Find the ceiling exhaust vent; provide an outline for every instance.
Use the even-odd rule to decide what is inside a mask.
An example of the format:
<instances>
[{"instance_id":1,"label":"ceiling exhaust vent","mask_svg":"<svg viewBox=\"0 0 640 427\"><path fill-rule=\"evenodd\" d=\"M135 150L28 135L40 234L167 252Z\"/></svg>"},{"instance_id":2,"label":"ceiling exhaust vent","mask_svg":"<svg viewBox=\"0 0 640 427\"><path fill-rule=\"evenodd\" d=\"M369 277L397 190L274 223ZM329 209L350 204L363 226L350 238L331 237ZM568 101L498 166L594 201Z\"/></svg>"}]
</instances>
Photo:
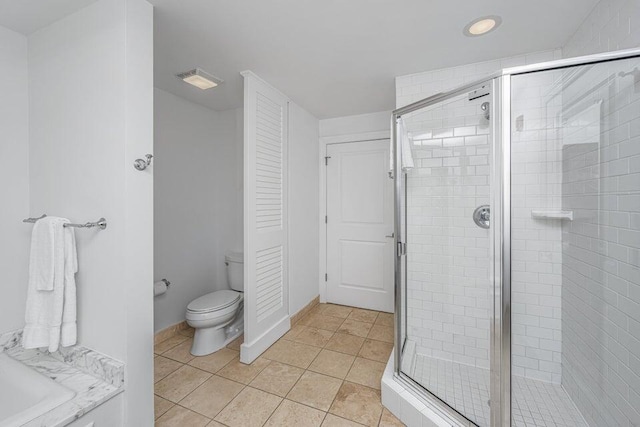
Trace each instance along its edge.
<instances>
[{"instance_id":1,"label":"ceiling exhaust vent","mask_svg":"<svg viewBox=\"0 0 640 427\"><path fill-rule=\"evenodd\" d=\"M223 80L212 75L198 68L185 72L177 74L176 76L185 82L190 84L202 90L210 89L217 86L223 82Z\"/></svg>"}]
</instances>

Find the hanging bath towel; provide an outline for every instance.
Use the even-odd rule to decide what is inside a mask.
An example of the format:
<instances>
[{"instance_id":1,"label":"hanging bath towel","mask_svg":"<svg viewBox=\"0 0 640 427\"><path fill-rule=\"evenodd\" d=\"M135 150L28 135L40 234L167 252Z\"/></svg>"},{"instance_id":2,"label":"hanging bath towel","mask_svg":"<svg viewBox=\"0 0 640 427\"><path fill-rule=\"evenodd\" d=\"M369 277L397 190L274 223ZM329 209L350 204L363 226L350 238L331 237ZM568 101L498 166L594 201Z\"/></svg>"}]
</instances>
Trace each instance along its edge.
<instances>
[{"instance_id":1,"label":"hanging bath towel","mask_svg":"<svg viewBox=\"0 0 640 427\"><path fill-rule=\"evenodd\" d=\"M76 328L75 273L77 269L77 262L74 232L72 228L65 228L64 224L70 222L66 219L54 217L46 217L39 220L34 227L30 260L36 264L30 266L30 270L25 317L26 324L23 333L23 348L37 348L46 347L51 352L56 352L61 342L61 331L64 332L62 343L65 347L76 343ZM34 251L42 253L38 239L42 232L38 226L53 230L52 249L48 255L52 259L46 260L34 255ZM37 269L52 265L52 287L42 286L42 278L48 275Z\"/></svg>"},{"instance_id":2,"label":"hanging bath towel","mask_svg":"<svg viewBox=\"0 0 640 427\"><path fill-rule=\"evenodd\" d=\"M414 168L414 162L412 148L412 141L406 128L406 126L403 118L401 117L397 123L397 137L401 158L402 171L407 172ZM395 166L393 157L394 147L392 146L390 152L390 170L393 172ZM391 143L393 143L393 138Z\"/></svg>"}]
</instances>

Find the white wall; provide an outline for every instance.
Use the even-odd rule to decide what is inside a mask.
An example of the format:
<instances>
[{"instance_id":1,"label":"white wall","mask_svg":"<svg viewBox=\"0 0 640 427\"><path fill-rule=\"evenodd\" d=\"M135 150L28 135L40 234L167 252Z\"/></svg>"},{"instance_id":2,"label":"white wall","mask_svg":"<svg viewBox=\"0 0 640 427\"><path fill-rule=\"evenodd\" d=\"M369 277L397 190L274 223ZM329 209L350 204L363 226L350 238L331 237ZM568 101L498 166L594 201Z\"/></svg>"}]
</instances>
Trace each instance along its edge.
<instances>
[{"instance_id":1,"label":"white wall","mask_svg":"<svg viewBox=\"0 0 640 427\"><path fill-rule=\"evenodd\" d=\"M288 141L289 157L289 210L288 214L289 220L289 264L290 314L295 314L317 296L319 292L318 285L319 229L319 199L318 195L319 181L319 148L318 144L319 130L319 121L306 111L292 102L289 102L289 137Z\"/></svg>"},{"instance_id":2,"label":"white wall","mask_svg":"<svg viewBox=\"0 0 640 427\"><path fill-rule=\"evenodd\" d=\"M563 56L567 58L602 52L640 47L640 0L601 0L574 34L563 47Z\"/></svg>"},{"instance_id":3,"label":"white wall","mask_svg":"<svg viewBox=\"0 0 640 427\"><path fill-rule=\"evenodd\" d=\"M242 120L241 110L216 112L155 88L154 116L155 138L154 144L155 204L155 280L166 278L173 283L168 292L155 298L154 329L158 331L184 320L186 307L190 301L209 292L227 288L224 259L225 251L242 251L242 141L237 132Z\"/></svg>"},{"instance_id":4,"label":"white wall","mask_svg":"<svg viewBox=\"0 0 640 427\"><path fill-rule=\"evenodd\" d=\"M120 113L125 105L124 46L122 11L113 1L101 1L29 36L30 152L31 215L36 217L43 213L66 217L75 222L94 221L103 215L109 222L109 228L104 232L93 230L77 230L79 269L77 276L78 292L78 323L79 341L87 346L125 360L125 346L121 334L125 314L121 281L123 258L118 244L124 218L123 194L124 116Z\"/></svg>"},{"instance_id":5,"label":"white wall","mask_svg":"<svg viewBox=\"0 0 640 427\"><path fill-rule=\"evenodd\" d=\"M29 36L30 212L32 216L44 213L67 217L76 222L93 221L104 215L109 224L107 230L81 229L76 230L79 264L77 279L78 341L84 345L126 362L125 418L128 425L149 425L153 424L152 370L153 344L152 315L152 171L138 172L131 167L134 158L152 150L152 36L153 26L151 5L142 0L101 0Z\"/></svg>"},{"instance_id":6,"label":"white wall","mask_svg":"<svg viewBox=\"0 0 640 427\"><path fill-rule=\"evenodd\" d=\"M0 159L0 198L2 206L0 211L0 279L4 295L0 299L0 333L17 329L23 326L28 274L28 257L31 226L21 222L29 213L29 199L28 122L27 37L0 26Z\"/></svg>"},{"instance_id":7,"label":"white wall","mask_svg":"<svg viewBox=\"0 0 640 427\"><path fill-rule=\"evenodd\" d=\"M319 121L319 133L320 137L326 137L350 135L363 134L385 131L390 131L390 123L391 111L380 112L358 115L347 116L321 120Z\"/></svg>"}]
</instances>

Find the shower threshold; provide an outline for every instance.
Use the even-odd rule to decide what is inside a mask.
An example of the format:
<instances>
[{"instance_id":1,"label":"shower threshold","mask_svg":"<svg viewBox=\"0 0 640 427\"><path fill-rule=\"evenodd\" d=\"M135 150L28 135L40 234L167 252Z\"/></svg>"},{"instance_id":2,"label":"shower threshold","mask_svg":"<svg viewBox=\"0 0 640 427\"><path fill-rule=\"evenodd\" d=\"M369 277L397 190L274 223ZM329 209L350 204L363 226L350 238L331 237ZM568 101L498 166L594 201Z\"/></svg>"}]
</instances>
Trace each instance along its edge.
<instances>
[{"instance_id":1,"label":"shower threshold","mask_svg":"<svg viewBox=\"0 0 640 427\"><path fill-rule=\"evenodd\" d=\"M466 416L477 425L485 427L490 425L489 387L490 375L489 370L423 355L416 354L411 371L406 373L415 381ZM561 385L522 377L514 376L512 387L514 399L512 407L513 427L589 427L567 393Z\"/></svg>"}]
</instances>

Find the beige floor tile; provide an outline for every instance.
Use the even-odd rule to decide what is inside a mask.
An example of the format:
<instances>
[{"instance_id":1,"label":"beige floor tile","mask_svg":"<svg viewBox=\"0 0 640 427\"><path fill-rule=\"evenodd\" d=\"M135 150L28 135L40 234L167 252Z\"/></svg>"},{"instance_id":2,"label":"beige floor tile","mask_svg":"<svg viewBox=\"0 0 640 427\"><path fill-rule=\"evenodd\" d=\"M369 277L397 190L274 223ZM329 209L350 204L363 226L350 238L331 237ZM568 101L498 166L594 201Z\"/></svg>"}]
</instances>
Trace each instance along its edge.
<instances>
[{"instance_id":1,"label":"beige floor tile","mask_svg":"<svg viewBox=\"0 0 640 427\"><path fill-rule=\"evenodd\" d=\"M358 357L354 362L345 380L380 390L381 386L381 380L385 367L385 363L383 363Z\"/></svg>"},{"instance_id":2,"label":"beige floor tile","mask_svg":"<svg viewBox=\"0 0 640 427\"><path fill-rule=\"evenodd\" d=\"M225 425L214 420L212 420L208 425L207 423L206 427L226 427Z\"/></svg>"},{"instance_id":3,"label":"beige floor tile","mask_svg":"<svg viewBox=\"0 0 640 427\"><path fill-rule=\"evenodd\" d=\"M311 364L308 369L312 371L341 379L345 378L355 358L354 356L325 349L323 349L314 360Z\"/></svg>"},{"instance_id":4,"label":"beige floor tile","mask_svg":"<svg viewBox=\"0 0 640 427\"><path fill-rule=\"evenodd\" d=\"M292 327L291 328L281 339L289 340L293 340L303 331L308 327L301 325L297 324Z\"/></svg>"},{"instance_id":5,"label":"beige floor tile","mask_svg":"<svg viewBox=\"0 0 640 427\"><path fill-rule=\"evenodd\" d=\"M214 375L206 381L199 387L179 402L180 405L211 418L213 418L243 390L244 386L236 382Z\"/></svg>"},{"instance_id":6,"label":"beige floor tile","mask_svg":"<svg viewBox=\"0 0 640 427\"><path fill-rule=\"evenodd\" d=\"M165 340L159 343L154 346L154 353L161 354L183 342L189 338L182 335L176 334Z\"/></svg>"},{"instance_id":7,"label":"beige floor tile","mask_svg":"<svg viewBox=\"0 0 640 427\"><path fill-rule=\"evenodd\" d=\"M405 427L405 425L389 411L384 407L379 425L379 427Z\"/></svg>"},{"instance_id":8,"label":"beige floor tile","mask_svg":"<svg viewBox=\"0 0 640 427\"><path fill-rule=\"evenodd\" d=\"M182 363L166 358L162 356L155 356L154 359L154 382L157 382L178 369L182 366Z\"/></svg>"},{"instance_id":9,"label":"beige floor tile","mask_svg":"<svg viewBox=\"0 0 640 427\"><path fill-rule=\"evenodd\" d=\"M304 372L303 369L278 362L272 361L250 384L250 386L283 397L289 392Z\"/></svg>"},{"instance_id":10,"label":"beige floor tile","mask_svg":"<svg viewBox=\"0 0 640 427\"><path fill-rule=\"evenodd\" d=\"M174 406L157 420L156 419L155 427L185 427L183 426L195 427L206 426L210 421L210 419L187 409L178 406Z\"/></svg>"},{"instance_id":11,"label":"beige floor tile","mask_svg":"<svg viewBox=\"0 0 640 427\"><path fill-rule=\"evenodd\" d=\"M196 357L189 362L190 365L212 373L216 373L232 360L240 356L238 351L226 348L223 348L213 353L206 356Z\"/></svg>"},{"instance_id":12,"label":"beige floor tile","mask_svg":"<svg viewBox=\"0 0 640 427\"><path fill-rule=\"evenodd\" d=\"M305 369L310 365L320 351L320 348L300 343L284 340L280 340L270 347L263 355L264 358L276 361Z\"/></svg>"},{"instance_id":13,"label":"beige floor tile","mask_svg":"<svg viewBox=\"0 0 640 427\"><path fill-rule=\"evenodd\" d=\"M333 332L327 330L310 327L306 327L292 340L294 341L318 347L324 347L332 336Z\"/></svg>"},{"instance_id":14,"label":"beige floor tile","mask_svg":"<svg viewBox=\"0 0 640 427\"><path fill-rule=\"evenodd\" d=\"M341 333L335 333L324 348L352 355L357 355L361 348L365 339L354 335L345 334Z\"/></svg>"},{"instance_id":15,"label":"beige floor tile","mask_svg":"<svg viewBox=\"0 0 640 427\"><path fill-rule=\"evenodd\" d=\"M188 337L192 337L191 338L195 335L195 329L191 327L187 327L189 328L183 329L178 331L178 334Z\"/></svg>"},{"instance_id":16,"label":"beige floor tile","mask_svg":"<svg viewBox=\"0 0 640 427\"><path fill-rule=\"evenodd\" d=\"M362 322L350 319L346 319L343 323L338 330L338 332L362 337L366 337L372 327L371 323Z\"/></svg>"},{"instance_id":17,"label":"beige floor tile","mask_svg":"<svg viewBox=\"0 0 640 427\"><path fill-rule=\"evenodd\" d=\"M308 427L316 427L320 426L325 416L325 412L288 400L284 400L276 410L265 425L267 427L297 427L301 426Z\"/></svg>"},{"instance_id":18,"label":"beige floor tile","mask_svg":"<svg viewBox=\"0 0 640 427\"><path fill-rule=\"evenodd\" d=\"M155 393L166 399L176 403L182 399L211 377L211 374L189 366L185 365L180 368L155 384Z\"/></svg>"},{"instance_id":19,"label":"beige floor tile","mask_svg":"<svg viewBox=\"0 0 640 427\"><path fill-rule=\"evenodd\" d=\"M299 323L300 325L314 327L320 329L328 330L333 332L337 331L341 324L343 323L344 319L336 317L324 315L325 314L310 314L301 319Z\"/></svg>"},{"instance_id":20,"label":"beige floor tile","mask_svg":"<svg viewBox=\"0 0 640 427\"><path fill-rule=\"evenodd\" d=\"M378 325L393 327L394 325L394 315L393 313L389 313L381 312L376 319L375 324L380 324Z\"/></svg>"},{"instance_id":21,"label":"beige floor tile","mask_svg":"<svg viewBox=\"0 0 640 427\"><path fill-rule=\"evenodd\" d=\"M260 357L250 364L244 364L237 358L228 363L227 365L217 372L217 375L224 377L243 384L248 384L271 362L263 357Z\"/></svg>"},{"instance_id":22,"label":"beige floor tile","mask_svg":"<svg viewBox=\"0 0 640 427\"><path fill-rule=\"evenodd\" d=\"M380 391L364 386L344 381L329 411L332 414L369 426L377 426L383 408L381 402Z\"/></svg>"},{"instance_id":23,"label":"beige floor tile","mask_svg":"<svg viewBox=\"0 0 640 427\"><path fill-rule=\"evenodd\" d=\"M354 308L349 315L348 318L349 319L362 322L370 323L374 323L379 313L376 311Z\"/></svg>"},{"instance_id":24,"label":"beige floor tile","mask_svg":"<svg viewBox=\"0 0 640 427\"><path fill-rule=\"evenodd\" d=\"M265 423L281 402L282 398L247 386L239 395L216 416L215 420L231 427L256 427L261 426Z\"/></svg>"},{"instance_id":25,"label":"beige floor tile","mask_svg":"<svg viewBox=\"0 0 640 427\"><path fill-rule=\"evenodd\" d=\"M159 396L154 395L154 416L156 420L162 415L168 411L175 404Z\"/></svg>"},{"instance_id":26,"label":"beige floor tile","mask_svg":"<svg viewBox=\"0 0 640 427\"><path fill-rule=\"evenodd\" d=\"M360 427L363 425L337 416L329 413L328 412L321 427Z\"/></svg>"},{"instance_id":27,"label":"beige floor tile","mask_svg":"<svg viewBox=\"0 0 640 427\"><path fill-rule=\"evenodd\" d=\"M240 336L227 345L226 347L233 350L240 351L240 347L241 345L244 341L244 337L245 336L241 335Z\"/></svg>"},{"instance_id":28,"label":"beige floor tile","mask_svg":"<svg viewBox=\"0 0 640 427\"><path fill-rule=\"evenodd\" d=\"M353 309L352 307L342 306L341 305L327 304L322 312L324 315L336 317L346 319L349 315Z\"/></svg>"},{"instance_id":29,"label":"beige floor tile","mask_svg":"<svg viewBox=\"0 0 640 427\"><path fill-rule=\"evenodd\" d=\"M286 397L289 399L324 411L328 410L342 383L342 380L309 371L306 371Z\"/></svg>"},{"instance_id":30,"label":"beige floor tile","mask_svg":"<svg viewBox=\"0 0 640 427\"><path fill-rule=\"evenodd\" d=\"M177 361L183 363L187 363L191 361L195 357L190 352L192 344L192 339L187 339L187 340L172 348L163 353L163 356Z\"/></svg>"},{"instance_id":31,"label":"beige floor tile","mask_svg":"<svg viewBox=\"0 0 640 427\"><path fill-rule=\"evenodd\" d=\"M393 327L383 326L384 325L375 324L371 329L367 337L371 339L392 343L394 342L394 332Z\"/></svg>"},{"instance_id":32,"label":"beige floor tile","mask_svg":"<svg viewBox=\"0 0 640 427\"><path fill-rule=\"evenodd\" d=\"M358 355L367 359L374 360L380 362L386 363L389 359L391 352L393 348L393 344L381 341L374 340L370 339L366 339Z\"/></svg>"}]
</instances>

